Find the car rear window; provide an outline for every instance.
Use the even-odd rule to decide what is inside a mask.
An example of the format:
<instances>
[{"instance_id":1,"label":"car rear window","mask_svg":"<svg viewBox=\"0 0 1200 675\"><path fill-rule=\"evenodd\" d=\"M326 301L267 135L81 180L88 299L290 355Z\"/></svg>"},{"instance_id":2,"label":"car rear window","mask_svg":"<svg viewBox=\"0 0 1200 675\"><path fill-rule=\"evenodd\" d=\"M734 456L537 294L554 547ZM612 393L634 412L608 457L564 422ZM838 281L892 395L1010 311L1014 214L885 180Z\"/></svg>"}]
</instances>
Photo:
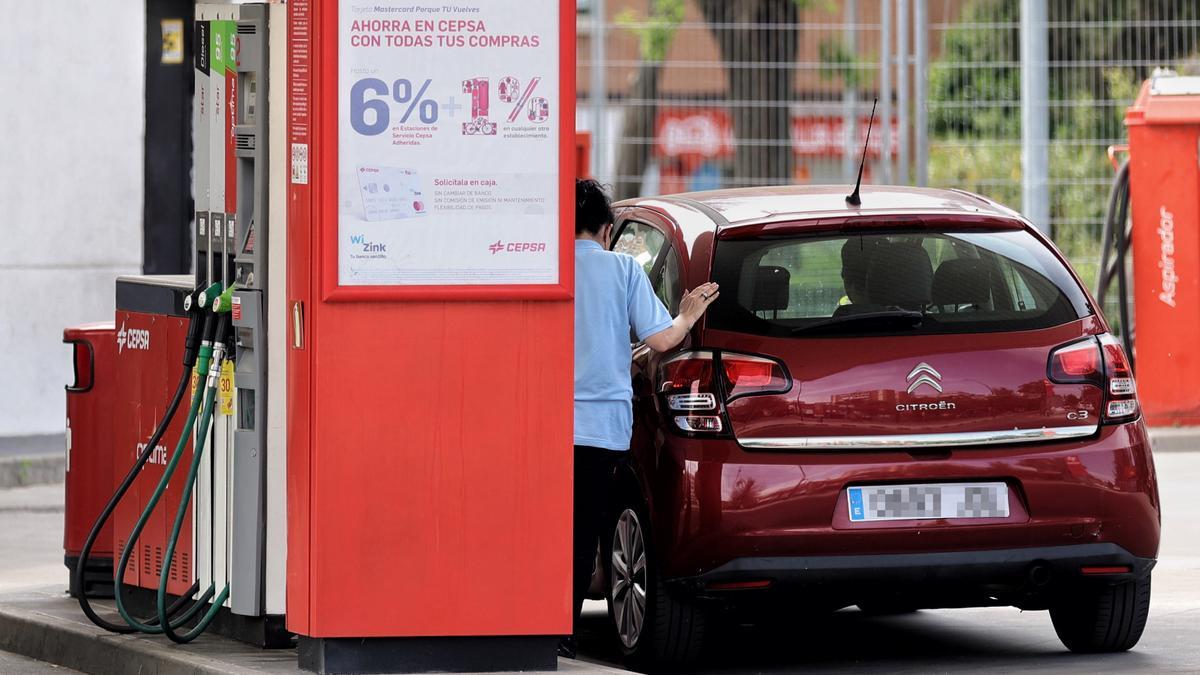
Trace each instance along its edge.
<instances>
[{"instance_id":1,"label":"car rear window","mask_svg":"<svg viewBox=\"0 0 1200 675\"><path fill-rule=\"evenodd\" d=\"M707 327L762 335L853 334L858 335L931 334L1033 330L1072 322L1092 313L1086 297L1066 267L1039 241L1026 231L978 231L960 232L921 230L742 240L718 240L711 277L721 286L721 297L708 311Z\"/></svg>"}]
</instances>

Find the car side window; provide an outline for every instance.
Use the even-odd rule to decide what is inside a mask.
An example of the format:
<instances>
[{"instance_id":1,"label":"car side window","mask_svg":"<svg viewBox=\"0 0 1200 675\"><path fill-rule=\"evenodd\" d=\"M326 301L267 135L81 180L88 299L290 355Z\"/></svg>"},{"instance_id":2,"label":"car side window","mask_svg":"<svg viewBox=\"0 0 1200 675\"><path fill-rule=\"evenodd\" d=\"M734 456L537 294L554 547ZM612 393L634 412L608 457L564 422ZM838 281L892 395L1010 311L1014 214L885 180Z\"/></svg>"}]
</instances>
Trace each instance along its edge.
<instances>
[{"instance_id":1,"label":"car side window","mask_svg":"<svg viewBox=\"0 0 1200 675\"><path fill-rule=\"evenodd\" d=\"M650 225L637 221L629 221L620 229L612 246L612 251L630 255L640 264L647 275L652 271L656 262L666 243L665 234Z\"/></svg>"},{"instance_id":2,"label":"car side window","mask_svg":"<svg viewBox=\"0 0 1200 675\"><path fill-rule=\"evenodd\" d=\"M674 248L669 245L657 279L652 279L656 293L673 316L677 315L682 295L682 287L681 268L679 257Z\"/></svg>"}]
</instances>

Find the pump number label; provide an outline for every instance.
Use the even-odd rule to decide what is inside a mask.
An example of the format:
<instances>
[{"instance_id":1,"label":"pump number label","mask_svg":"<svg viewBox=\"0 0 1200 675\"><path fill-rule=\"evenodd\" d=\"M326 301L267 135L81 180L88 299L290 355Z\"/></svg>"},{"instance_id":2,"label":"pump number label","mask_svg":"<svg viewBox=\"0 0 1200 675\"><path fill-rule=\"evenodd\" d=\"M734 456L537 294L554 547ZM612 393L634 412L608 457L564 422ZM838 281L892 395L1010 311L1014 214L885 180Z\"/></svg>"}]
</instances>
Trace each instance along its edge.
<instances>
[{"instance_id":1,"label":"pump number label","mask_svg":"<svg viewBox=\"0 0 1200 675\"><path fill-rule=\"evenodd\" d=\"M222 365L218 384L219 402L219 413L226 416L233 416L234 368L232 361L225 360Z\"/></svg>"}]
</instances>

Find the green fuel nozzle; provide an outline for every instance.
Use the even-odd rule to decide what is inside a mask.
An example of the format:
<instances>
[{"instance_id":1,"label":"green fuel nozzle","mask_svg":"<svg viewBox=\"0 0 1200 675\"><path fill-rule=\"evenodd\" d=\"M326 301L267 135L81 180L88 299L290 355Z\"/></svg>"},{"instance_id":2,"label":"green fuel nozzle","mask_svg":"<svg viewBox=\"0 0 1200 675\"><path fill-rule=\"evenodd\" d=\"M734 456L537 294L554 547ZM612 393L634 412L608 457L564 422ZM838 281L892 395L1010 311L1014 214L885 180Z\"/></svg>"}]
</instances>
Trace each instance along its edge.
<instances>
[{"instance_id":1,"label":"green fuel nozzle","mask_svg":"<svg viewBox=\"0 0 1200 675\"><path fill-rule=\"evenodd\" d=\"M227 313L231 311L233 303L233 294L237 289L237 284L233 283L214 299L212 305L212 312L220 314Z\"/></svg>"},{"instance_id":2,"label":"green fuel nozzle","mask_svg":"<svg viewBox=\"0 0 1200 675\"><path fill-rule=\"evenodd\" d=\"M199 305L202 310L211 310L213 302L222 294L222 286L220 282L215 282L200 293L198 299Z\"/></svg>"}]
</instances>

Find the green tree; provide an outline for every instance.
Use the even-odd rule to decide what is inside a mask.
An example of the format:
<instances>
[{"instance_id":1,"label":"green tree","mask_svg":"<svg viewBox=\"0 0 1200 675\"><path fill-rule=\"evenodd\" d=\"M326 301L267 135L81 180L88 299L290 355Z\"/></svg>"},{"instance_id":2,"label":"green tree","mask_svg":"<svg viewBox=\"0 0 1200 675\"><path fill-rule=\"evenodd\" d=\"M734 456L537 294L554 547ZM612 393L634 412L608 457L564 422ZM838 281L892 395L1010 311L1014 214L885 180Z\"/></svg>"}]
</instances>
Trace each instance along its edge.
<instances>
[{"instance_id":1,"label":"green tree","mask_svg":"<svg viewBox=\"0 0 1200 675\"><path fill-rule=\"evenodd\" d=\"M1108 180L1112 174L1103 146L1124 137L1123 116L1140 83L1156 65L1170 66L1195 51L1197 35L1192 27L1200 14L1200 4L1193 0L1165 0L1149 3L1128 0L1109 0L1105 2L1058 2L1049 4L1050 106L1050 140L1051 218L1062 224L1054 229L1054 238L1089 283L1093 277ZM965 5L956 26L944 32L941 57L930 69L930 183L972 189L1015 207L1020 205L1020 135L1019 0L974 0Z\"/></svg>"}]
</instances>

